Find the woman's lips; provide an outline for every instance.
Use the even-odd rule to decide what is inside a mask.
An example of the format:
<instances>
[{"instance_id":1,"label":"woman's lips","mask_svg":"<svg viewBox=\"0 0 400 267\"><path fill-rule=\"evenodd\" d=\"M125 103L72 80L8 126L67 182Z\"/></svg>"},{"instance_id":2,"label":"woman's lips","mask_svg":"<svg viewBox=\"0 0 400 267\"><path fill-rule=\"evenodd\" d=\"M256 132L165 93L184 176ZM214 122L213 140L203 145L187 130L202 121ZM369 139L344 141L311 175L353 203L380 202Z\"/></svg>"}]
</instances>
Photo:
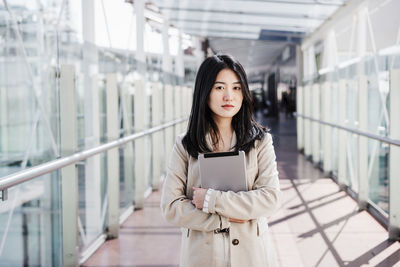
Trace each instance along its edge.
<instances>
[{"instance_id":1,"label":"woman's lips","mask_svg":"<svg viewBox=\"0 0 400 267\"><path fill-rule=\"evenodd\" d=\"M225 109L229 110L230 109L234 108L234 106L232 105L223 105L222 107Z\"/></svg>"}]
</instances>

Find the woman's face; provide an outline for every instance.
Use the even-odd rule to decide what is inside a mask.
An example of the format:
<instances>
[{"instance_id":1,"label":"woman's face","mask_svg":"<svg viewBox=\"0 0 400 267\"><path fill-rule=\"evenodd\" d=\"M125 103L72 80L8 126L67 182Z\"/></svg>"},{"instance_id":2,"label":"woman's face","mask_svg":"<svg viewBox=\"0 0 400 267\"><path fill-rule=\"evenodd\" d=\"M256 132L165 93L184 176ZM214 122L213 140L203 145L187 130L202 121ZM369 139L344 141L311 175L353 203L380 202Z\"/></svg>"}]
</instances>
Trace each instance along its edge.
<instances>
[{"instance_id":1,"label":"woman's face","mask_svg":"<svg viewBox=\"0 0 400 267\"><path fill-rule=\"evenodd\" d=\"M241 107L243 100L242 86L238 77L231 69L222 69L218 74L215 82L209 96L208 103L209 108L212 110L215 119L231 118L238 113Z\"/></svg>"}]
</instances>

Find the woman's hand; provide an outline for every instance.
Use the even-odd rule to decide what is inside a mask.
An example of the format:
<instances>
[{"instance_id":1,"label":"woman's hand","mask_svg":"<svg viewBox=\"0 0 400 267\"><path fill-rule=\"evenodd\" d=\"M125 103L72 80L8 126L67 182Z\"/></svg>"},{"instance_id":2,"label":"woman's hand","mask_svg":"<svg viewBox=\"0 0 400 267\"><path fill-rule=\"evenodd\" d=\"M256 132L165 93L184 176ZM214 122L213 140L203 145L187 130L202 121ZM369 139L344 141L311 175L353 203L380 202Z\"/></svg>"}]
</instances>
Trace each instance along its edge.
<instances>
[{"instance_id":1,"label":"woman's hand","mask_svg":"<svg viewBox=\"0 0 400 267\"><path fill-rule=\"evenodd\" d=\"M201 210L203 209L203 205L205 197L207 190L202 188L193 187L192 189L194 190L193 194L193 198L192 202L196 207L197 208Z\"/></svg>"},{"instance_id":2,"label":"woman's hand","mask_svg":"<svg viewBox=\"0 0 400 267\"><path fill-rule=\"evenodd\" d=\"M229 218L229 222L240 223L244 223L250 221L248 220L242 220L233 218Z\"/></svg>"}]
</instances>

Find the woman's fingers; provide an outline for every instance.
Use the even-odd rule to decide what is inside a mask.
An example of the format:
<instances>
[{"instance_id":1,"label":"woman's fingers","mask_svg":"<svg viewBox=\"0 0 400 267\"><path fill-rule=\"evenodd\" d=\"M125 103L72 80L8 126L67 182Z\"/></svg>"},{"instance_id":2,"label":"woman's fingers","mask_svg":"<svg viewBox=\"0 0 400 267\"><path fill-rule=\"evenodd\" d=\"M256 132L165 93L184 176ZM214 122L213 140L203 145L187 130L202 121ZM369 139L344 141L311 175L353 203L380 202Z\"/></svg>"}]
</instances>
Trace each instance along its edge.
<instances>
[{"instance_id":1,"label":"woman's fingers","mask_svg":"<svg viewBox=\"0 0 400 267\"><path fill-rule=\"evenodd\" d=\"M233 218L229 218L230 223L231 222L240 223L244 223L248 221L249 220L242 220Z\"/></svg>"},{"instance_id":2,"label":"woman's fingers","mask_svg":"<svg viewBox=\"0 0 400 267\"><path fill-rule=\"evenodd\" d=\"M204 198L205 198L205 194L207 190L202 188L192 187L193 191L193 198L192 203L197 207L195 208L201 209L203 208Z\"/></svg>"}]
</instances>

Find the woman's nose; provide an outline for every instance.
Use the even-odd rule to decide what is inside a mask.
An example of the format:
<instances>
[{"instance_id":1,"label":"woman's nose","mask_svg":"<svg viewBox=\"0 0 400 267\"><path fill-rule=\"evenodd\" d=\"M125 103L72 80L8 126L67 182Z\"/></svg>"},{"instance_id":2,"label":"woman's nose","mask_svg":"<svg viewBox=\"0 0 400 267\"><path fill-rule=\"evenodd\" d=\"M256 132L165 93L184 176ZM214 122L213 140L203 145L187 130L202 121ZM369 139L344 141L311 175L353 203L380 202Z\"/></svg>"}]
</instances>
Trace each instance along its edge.
<instances>
[{"instance_id":1,"label":"woman's nose","mask_svg":"<svg viewBox=\"0 0 400 267\"><path fill-rule=\"evenodd\" d=\"M231 94L230 90L226 90L224 94L224 101L226 101L231 100L232 96L232 92Z\"/></svg>"}]
</instances>

